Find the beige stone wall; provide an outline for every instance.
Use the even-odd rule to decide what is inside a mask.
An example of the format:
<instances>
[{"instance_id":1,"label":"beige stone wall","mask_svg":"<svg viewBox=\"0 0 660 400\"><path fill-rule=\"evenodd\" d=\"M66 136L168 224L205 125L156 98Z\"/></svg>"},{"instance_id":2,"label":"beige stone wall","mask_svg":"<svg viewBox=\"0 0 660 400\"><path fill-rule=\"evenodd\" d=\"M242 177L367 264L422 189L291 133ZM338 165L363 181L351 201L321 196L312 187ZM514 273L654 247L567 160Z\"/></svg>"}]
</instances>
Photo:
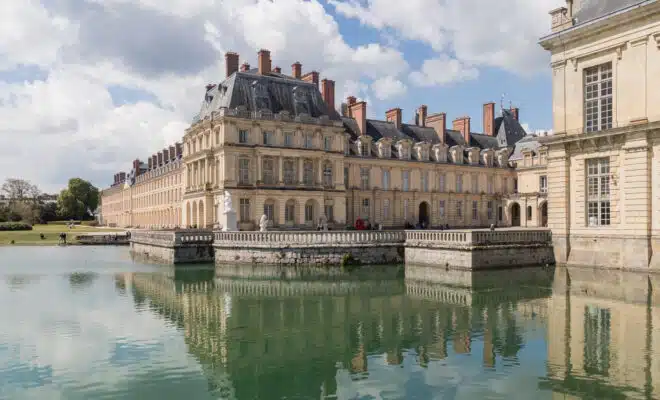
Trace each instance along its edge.
<instances>
[{"instance_id":1,"label":"beige stone wall","mask_svg":"<svg viewBox=\"0 0 660 400\"><path fill-rule=\"evenodd\" d=\"M660 93L656 89L660 83L660 5L656 3L605 18L593 24L576 26L572 31L561 32L561 39L555 34L542 39L542 46L551 52L553 84L553 113L555 134L543 141L548 148L548 184L549 224L555 236L555 249L558 262L647 270L660 267L657 240L660 223L660 184L658 176L660 131ZM585 97L586 69L603 65L610 62L612 71L612 126L600 126L593 132L588 132L585 114ZM588 218L587 181L587 162L597 158L609 160L610 222L599 226L590 226Z\"/></svg>"}]
</instances>

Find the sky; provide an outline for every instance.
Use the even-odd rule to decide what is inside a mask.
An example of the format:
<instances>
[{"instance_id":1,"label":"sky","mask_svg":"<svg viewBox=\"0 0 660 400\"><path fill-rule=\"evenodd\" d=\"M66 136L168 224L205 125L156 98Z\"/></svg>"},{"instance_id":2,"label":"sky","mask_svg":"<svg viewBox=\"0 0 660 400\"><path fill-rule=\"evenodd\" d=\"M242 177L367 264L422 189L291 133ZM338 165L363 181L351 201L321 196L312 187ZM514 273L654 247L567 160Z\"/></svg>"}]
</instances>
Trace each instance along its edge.
<instances>
[{"instance_id":1,"label":"sky","mask_svg":"<svg viewBox=\"0 0 660 400\"><path fill-rule=\"evenodd\" d=\"M552 129L549 55L538 45L538 39L550 32L550 10L563 4L561 0L105 0L24 0L0 2L0 180L20 178L29 180L46 192L58 192L72 176L83 178L102 188L109 186L116 172L129 171L132 159L143 159L180 139L201 105L206 85L224 79L224 52L234 51L255 67L259 48L270 49L273 64L290 73L292 62L301 61L304 72L319 71L322 78L335 79L337 105L350 94L368 102L367 117L383 119L386 109L402 107L404 122L413 120L415 108L426 103L430 112L446 112L449 120L465 115L472 116L472 131L482 131L482 104L491 101L520 108L520 120L529 132Z\"/></svg>"}]
</instances>

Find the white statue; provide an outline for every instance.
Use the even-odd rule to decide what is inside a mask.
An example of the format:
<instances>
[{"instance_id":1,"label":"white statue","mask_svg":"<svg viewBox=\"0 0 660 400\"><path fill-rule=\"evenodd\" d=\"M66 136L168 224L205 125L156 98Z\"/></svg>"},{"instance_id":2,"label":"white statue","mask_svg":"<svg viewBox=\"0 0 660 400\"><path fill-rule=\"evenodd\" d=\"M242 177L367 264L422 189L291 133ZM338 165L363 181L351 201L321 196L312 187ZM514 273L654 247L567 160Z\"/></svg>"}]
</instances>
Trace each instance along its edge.
<instances>
[{"instance_id":1,"label":"white statue","mask_svg":"<svg viewBox=\"0 0 660 400\"><path fill-rule=\"evenodd\" d=\"M225 191L224 194L224 213L227 213L234 210L233 209L231 194L227 191Z\"/></svg>"},{"instance_id":2,"label":"white statue","mask_svg":"<svg viewBox=\"0 0 660 400\"><path fill-rule=\"evenodd\" d=\"M268 223L268 218L264 213L261 218L259 224L261 233L267 231Z\"/></svg>"},{"instance_id":3,"label":"white statue","mask_svg":"<svg viewBox=\"0 0 660 400\"><path fill-rule=\"evenodd\" d=\"M328 231L328 227L327 218L325 215L322 215L319 220L319 226L320 230L324 231Z\"/></svg>"}]
</instances>

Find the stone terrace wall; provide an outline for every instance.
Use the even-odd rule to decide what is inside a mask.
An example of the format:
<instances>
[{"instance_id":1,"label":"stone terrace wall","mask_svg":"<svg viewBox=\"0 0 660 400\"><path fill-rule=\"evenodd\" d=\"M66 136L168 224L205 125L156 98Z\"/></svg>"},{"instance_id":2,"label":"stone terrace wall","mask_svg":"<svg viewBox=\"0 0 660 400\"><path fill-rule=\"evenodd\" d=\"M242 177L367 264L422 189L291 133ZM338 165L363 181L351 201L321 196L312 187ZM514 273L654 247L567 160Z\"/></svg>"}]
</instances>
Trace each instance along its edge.
<instances>
[{"instance_id":1,"label":"stone terrace wall","mask_svg":"<svg viewBox=\"0 0 660 400\"><path fill-rule=\"evenodd\" d=\"M214 261L214 253L212 244L214 239L212 231L207 230L188 230L184 231L134 231L131 233L130 246L131 253L135 256L148 260L170 264L191 263L210 263Z\"/></svg>"},{"instance_id":2,"label":"stone terrace wall","mask_svg":"<svg viewBox=\"0 0 660 400\"><path fill-rule=\"evenodd\" d=\"M362 264L397 264L403 262L403 248L406 234L402 231L305 231L301 232L215 232L215 258L217 264L272 264L276 265L289 264L307 264L338 265L355 263Z\"/></svg>"}]
</instances>

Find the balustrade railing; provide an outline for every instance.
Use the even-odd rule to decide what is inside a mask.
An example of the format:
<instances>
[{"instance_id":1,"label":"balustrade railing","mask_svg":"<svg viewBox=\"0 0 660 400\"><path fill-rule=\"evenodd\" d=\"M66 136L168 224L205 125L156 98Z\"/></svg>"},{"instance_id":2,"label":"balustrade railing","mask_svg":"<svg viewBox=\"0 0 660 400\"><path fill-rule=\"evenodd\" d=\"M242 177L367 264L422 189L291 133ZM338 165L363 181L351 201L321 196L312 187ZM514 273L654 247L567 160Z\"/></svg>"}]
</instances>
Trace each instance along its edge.
<instances>
[{"instance_id":1,"label":"balustrade railing","mask_svg":"<svg viewBox=\"0 0 660 400\"><path fill-rule=\"evenodd\" d=\"M186 231L159 232L155 231L133 231L130 238L131 242L146 244L151 244L165 246L170 246L190 244L209 244L213 243L214 237L212 232L208 230L190 230Z\"/></svg>"},{"instance_id":2,"label":"balustrade railing","mask_svg":"<svg viewBox=\"0 0 660 400\"><path fill-rule=\"evenodd\" d=\"M462 230L440 231L406 231L406 244L413 246L433 245L466 246L526 244L542 244L551 243L552 239L550 230L514 230L508 229L491 231L487 230Z\"/></svg>"},{"instance_id":3,"label":"balustrade railing","mask_svg":"<svg viewBox=\"0 0 660 400\"><path fill-rule=\"evenodd\" d=\"M277 247L300 246L330 246L364 244L403 244L405 240L405 232L401 231L301 231L297 232L275 231L269 232L215 232L215 244L220 246L227 245L236 245L247 248L252 247Z\"/></svg>"}]
</instances>

